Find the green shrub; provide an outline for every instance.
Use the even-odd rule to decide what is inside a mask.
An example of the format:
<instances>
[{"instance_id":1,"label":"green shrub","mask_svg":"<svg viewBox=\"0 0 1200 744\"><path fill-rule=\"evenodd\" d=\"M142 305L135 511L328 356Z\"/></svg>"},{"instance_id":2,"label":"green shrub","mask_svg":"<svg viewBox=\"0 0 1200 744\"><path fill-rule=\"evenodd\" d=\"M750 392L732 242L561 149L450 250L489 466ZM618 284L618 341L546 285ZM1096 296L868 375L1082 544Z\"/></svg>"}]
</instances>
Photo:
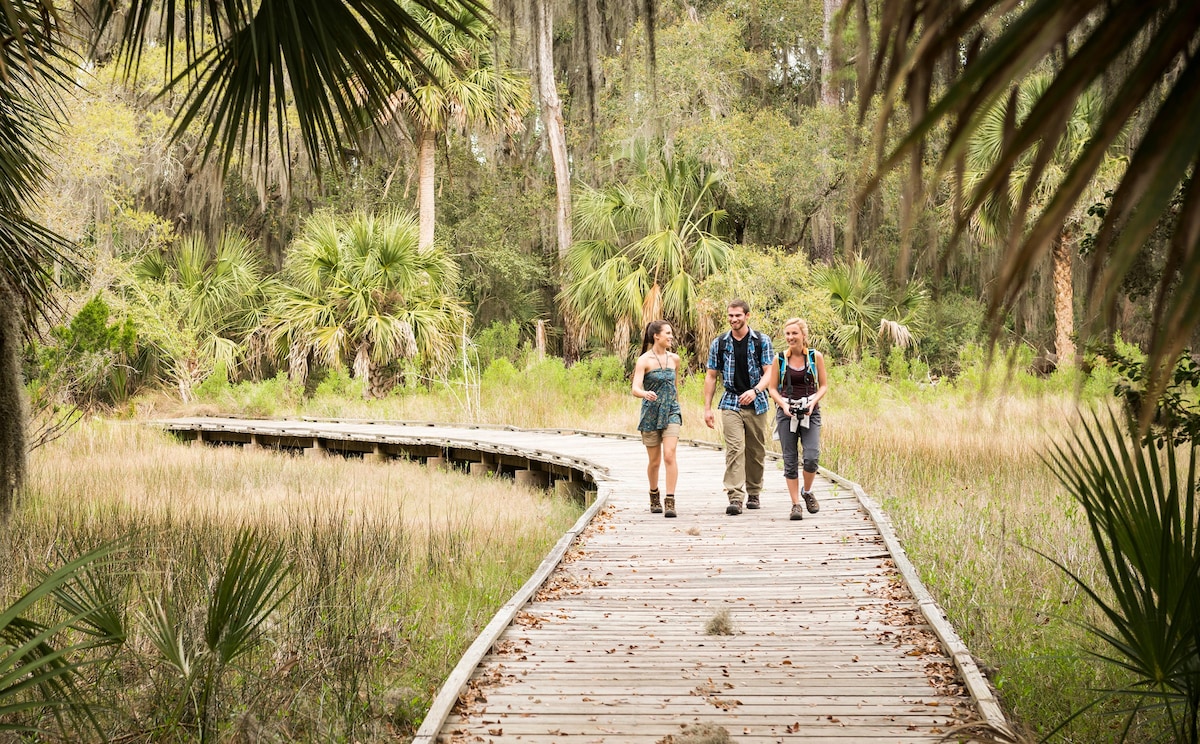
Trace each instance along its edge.
<instances>
[{"instance_id":1,"label":"green shrub","mask_svg":"<svg viewBox=\"0 0 1200 744\"><path fill-rule=\"evenodd\" d=\"M482 385L499 386L515 383L519 375L518 370L508 358L500 357L495 359L488 364L482 376Z\"/></svg>"},{"instance_id":2,"label":"green shrub","mask_svg":"<svg viewBox=\"0 0 1200 744\"><path fill-rule=\"evenodd\" d=\"M230 392L230 385L227 367L223 362L218 362L210 375L195 388L194 392L198 399L209 401L225 396Z\"/></svg>"},{"instance_id":3,"label":"green shrub","mask_svg":"<svg viewBox=\"0 0 1200 744\"><path fill-rule=\"evenodd\" d=\"M615 355L603 355L589 358L579 362L571 368L570 373L577 380L595 384L618 384L623 383L626 377L626 370L624 361Z\"/></svg>"},{"instance_id":4,"label":"green shrub","mask_svg":"<svg viewBox=\"0 0 1200 744\"><path fill-rule=\"evenodd\" d=\"M481 369L487 369L492 362L499 359L505 359L515 365L521 358L520 337L520 324L514 320L506 323L498 321L494 322L475 336L474 341L478 356L478 364Z\"/></svg>"},{"instance_id":5,"label":"green shrub","mask_svg":"<svg viewBox=\"0 0 1200 744\"><path fill-rule=\"evenodd\" d=\"M317 385L313 393L314 397L336 397L357 399L362 397L363 381L351 378L347 370L341 367L336 367L329 370Z\"/></svg>"},{"instance_id":6,"label":"green shrub","mask_svg":"<svg viewBox=\"0 0 1200 744\"><path fill-rule=\"evenodd\" d=\"M111 309L102 295L98 294L83 306L68 324L51 328L46 343L32 345L31 364L26 370L26 376L33 385L35 399L40 393L49 397L69 400L85 408L96 404L111 405L125 401L131 393L140 374L130 375L130 370L138 356L137 334L133 322L127 319L110 323Z\"/></svg>"},{"instance_id":7,"label":"green shrub","mask_svg":"<svg viewBox=\"0 0 1200 744\"><path fill-rule=\"evenodd\" d=\"M983 326L984 304L975 298L948 292L931 303L928 309L929 319L919 343L920 352L933 372L941 376L954 376L960 371L962 362L961 351L970 344L979 344Z\"/></svg>"}]
</instances>

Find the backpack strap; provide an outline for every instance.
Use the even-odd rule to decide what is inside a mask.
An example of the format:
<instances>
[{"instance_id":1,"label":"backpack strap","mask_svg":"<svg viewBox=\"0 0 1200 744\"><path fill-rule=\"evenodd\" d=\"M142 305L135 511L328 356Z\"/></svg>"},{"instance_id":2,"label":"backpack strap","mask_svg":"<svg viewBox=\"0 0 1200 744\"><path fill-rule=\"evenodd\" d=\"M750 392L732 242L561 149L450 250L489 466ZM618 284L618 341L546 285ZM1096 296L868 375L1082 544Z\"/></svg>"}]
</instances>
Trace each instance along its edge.
<instances>
[{"instance_id":1,"label":"backpack strap","mask_svg":"<svg viewBox=\"0 0 1200 744\"><path fill-rule=\"evenodd\" d=\"M718 346L717 369L723 372L727 355L727 346L732 346L732 340L731 331L726 331L718 337Z\"/></svg>"}]
</instances>

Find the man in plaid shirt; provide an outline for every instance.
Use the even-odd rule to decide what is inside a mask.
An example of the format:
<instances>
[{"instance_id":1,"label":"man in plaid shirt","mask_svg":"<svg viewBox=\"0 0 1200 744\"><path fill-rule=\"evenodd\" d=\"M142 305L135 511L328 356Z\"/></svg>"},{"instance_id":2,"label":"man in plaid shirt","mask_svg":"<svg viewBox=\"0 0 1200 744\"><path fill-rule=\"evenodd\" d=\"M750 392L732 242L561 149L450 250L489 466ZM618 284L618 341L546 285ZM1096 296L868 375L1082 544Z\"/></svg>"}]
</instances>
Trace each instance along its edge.
<instances>
[{"instance_id":1,"label":"man in plaid shirt","mask_svg":"<svg viewBox=\"0 0 1200 744\"><path fill-rule=\"evenodd\" d=\"M704 390L704 419L709 428L715 428L712 404L718 376L722 378L724 391L718 405L724 432L726 459L724 484L729 500L726 514L742 514L743 500L747 509L759 509L766 451L769 396L766 391L773 384L774 354L770 339L764 334L753 330L748 326L749 304L739 299L728 304L727 313L730 330L717 337L710 346Z\"/></svg>"}]
</instances>

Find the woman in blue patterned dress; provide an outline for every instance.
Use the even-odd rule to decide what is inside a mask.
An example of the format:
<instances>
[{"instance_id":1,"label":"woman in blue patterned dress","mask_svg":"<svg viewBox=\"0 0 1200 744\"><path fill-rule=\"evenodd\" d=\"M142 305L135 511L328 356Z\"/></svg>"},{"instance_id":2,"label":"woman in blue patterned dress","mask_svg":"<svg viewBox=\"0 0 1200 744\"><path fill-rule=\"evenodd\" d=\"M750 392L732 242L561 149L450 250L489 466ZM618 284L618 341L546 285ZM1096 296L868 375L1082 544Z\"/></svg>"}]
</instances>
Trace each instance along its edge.
<instances>
[{"instance_id":1,"label":"woman in blue patterned dress","mask_svg":"<svg viewBox=\"0 0 1200 744\"><path fill-rule=\"evenodd\" d=\"M638 427L647 450L649 461L647 471L650 490L650 509L652 513L664 513L665 518L675 517L675 490L678 474L676 451L682 418L677 393L677 375L680 357L669 350L674 342L672 327L662 320L649 323L645 329L641 353L635 365L632 386L633 395L643 399ZM660 464L665 464L665 498L661 499L658 484Z\"/></svg>"}]
</instances>

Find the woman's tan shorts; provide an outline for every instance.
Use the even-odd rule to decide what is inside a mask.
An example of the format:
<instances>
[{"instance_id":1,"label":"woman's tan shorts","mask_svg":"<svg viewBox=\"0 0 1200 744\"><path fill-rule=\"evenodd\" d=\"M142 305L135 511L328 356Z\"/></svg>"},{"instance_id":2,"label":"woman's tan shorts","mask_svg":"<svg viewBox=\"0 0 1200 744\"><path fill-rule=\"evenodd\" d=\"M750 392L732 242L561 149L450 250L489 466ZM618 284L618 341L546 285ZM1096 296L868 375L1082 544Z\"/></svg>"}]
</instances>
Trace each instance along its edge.
<instances>
[{"instance_id":1,"label":"woman's tan shorts","mask_svg":"<svg viewBox=\"0 0 1200 744\"><path fill-rule=\"evenodd\" d=\"M669 437L679 438L680 424L675 423L671 423L663 430L645 431L641 432L643 444L648 447L653 447L660 446L664 438Z\"/></svg>"}]
</instances>

